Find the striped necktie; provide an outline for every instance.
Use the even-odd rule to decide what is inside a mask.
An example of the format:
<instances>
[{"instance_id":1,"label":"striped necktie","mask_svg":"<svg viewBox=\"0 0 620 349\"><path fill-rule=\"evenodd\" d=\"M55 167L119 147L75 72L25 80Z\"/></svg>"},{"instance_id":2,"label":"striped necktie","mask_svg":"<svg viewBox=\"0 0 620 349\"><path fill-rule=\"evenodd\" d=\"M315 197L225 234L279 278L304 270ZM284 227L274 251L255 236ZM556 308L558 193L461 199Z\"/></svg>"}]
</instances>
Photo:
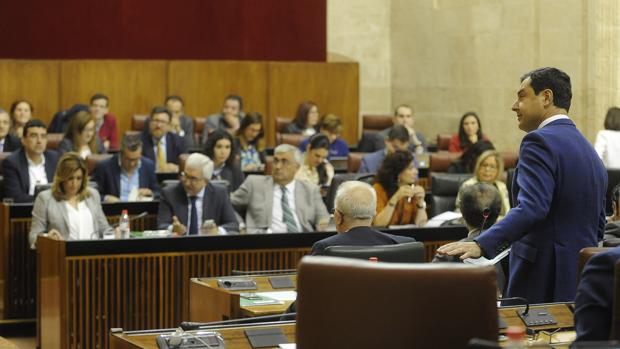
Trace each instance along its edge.
<instances>
[{"instance_id":1,"label":"striped necktie","mask_svg":"<svg viewBox=\"0 0 620 349\"><path fill-rule=\"evenodd\" d=\"M293 213L290 208L287 193L287 187L281 186L282 197L281 198L281 205L283 213L283 221L287 228L287 233L295 233L299 232L294 218Z\"/></svg>"}]
</instances>

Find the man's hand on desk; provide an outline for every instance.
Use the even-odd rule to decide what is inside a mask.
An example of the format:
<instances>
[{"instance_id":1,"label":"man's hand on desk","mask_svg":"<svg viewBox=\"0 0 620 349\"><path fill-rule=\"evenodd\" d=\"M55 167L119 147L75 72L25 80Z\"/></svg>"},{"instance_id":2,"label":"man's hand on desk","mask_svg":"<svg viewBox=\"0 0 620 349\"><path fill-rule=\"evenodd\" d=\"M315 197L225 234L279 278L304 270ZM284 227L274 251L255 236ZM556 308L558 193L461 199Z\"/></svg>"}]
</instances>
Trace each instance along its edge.
<instances>
[{"instance_id":1,"label":"man's hand on desk","mask_svg":"<svg viewBox=\"0 0 620 349\"><path fill-rule=\"evenodd\" d=\"M57 240L64 240L63 236L60 233L60 232L55 229L51 229L48 233L47 236L52 239Z\"/></svg>"},{"instance_id":2,"label":"man's hand on desk","mask_svg":"<svg viewBox=\"0 0 620 349\"><path fill-rule=\"evenodd\" d=\"M184 235L185 234L187 230L186 226L181 223L176 216L173 216L172 227L172 232L176 234L178 236Z\"/></svg>"},{"instance_id":3,"label":"man's hand on desk","mask_svg":"<svg viewBox=\"0 0 620 349\"><path fill-rule=\"evenodd\" d=\"M482 253L480 246L475 242L454 242L442 246L436 251L441 254L446 254L452 256L459 256L460 259L463 260L467 258L477 258L481 257Z\"/></svg>"}]
</instances>

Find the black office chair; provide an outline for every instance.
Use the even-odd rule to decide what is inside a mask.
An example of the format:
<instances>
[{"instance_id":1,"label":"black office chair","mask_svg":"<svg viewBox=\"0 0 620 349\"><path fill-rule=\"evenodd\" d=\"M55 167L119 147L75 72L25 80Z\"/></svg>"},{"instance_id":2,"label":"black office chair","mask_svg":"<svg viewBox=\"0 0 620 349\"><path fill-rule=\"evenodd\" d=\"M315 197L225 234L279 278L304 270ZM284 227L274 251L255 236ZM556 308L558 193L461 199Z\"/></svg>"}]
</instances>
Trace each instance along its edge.
<instances>
[{"instance_id":1,"label":"black office chair","mask_svg":"<svg viewBox=\"0 0 620 349\"><path fill-rule=\"evenodd\" d=\"M334 202L337 190L340 185L346 181L352 180L356 179L358 175L354 173L343 173L341 174L335 174L332 180L330 187L329 187L326 195L323 199L327 209L329 213L333 210L334 206Z\"/></svg>"},{"instance_id":2,"label":"black office chair","mask_svg":"<svg viewBox=\"0 0 620 349\"><path fill-rule=\"evenodd\" d=\"M324 255L330 256L350 258L361 259L367 260L371 257L376 257L380 262L403 263L425 263L425 248L423 242L412 242L392 245L364 246L331 246L326 249Z\"/></svg>"},{"instance_id":3,"label":"black office chair","mask_svg":"<svg viewBox=\"0 0 620 349\"><path fill-rule=\"evenodd\" d=\"M455 201L462 183L473 176L469 174L433 173L431 179L431 200L430 217L433 217L441 213L455 210Z\"/></svg>"}]
</instances>

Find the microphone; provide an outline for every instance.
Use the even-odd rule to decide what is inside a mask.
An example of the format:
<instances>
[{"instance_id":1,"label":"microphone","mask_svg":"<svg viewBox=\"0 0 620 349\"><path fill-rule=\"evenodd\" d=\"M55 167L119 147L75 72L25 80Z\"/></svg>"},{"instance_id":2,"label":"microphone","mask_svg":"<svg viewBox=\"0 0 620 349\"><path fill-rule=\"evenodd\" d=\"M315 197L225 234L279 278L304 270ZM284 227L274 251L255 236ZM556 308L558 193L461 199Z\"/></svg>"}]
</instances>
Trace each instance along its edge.
<instances>
[{"instance_id":1,"label":"microphone","mask_svg":"<svg viewBox=\"0 0 620 349\"><path fill-rule=\"evenodd\" d=\"M249 323L269 321L274 320L279 320L282 316L287 316L296 317L296 312L294 313L287 313L255 317L246 318L229 320L210 322L206 323L184 321L178 326L185 331L202 329L207 327L225 325L231 325Z\"/></svg>"},{"instance_id":2,"label":"microphone","mask_svg":"<svg viewBox=\"0 0 620 349\"><path fill-rule=\"evenodd\" d=\"M529 308L529 302L526 298L520 297L510 297L508 298L499 298L498 300L502 301L507 300L522 300L525 304L525 310L521 312L517 311L517 314L521 320L522 320L526 327L548 325L557 324L557 322L553 316L546 307L538 307L530 313Z\"/></svg>"},{"instance_id":3,"label":"microphone","mask_svg":"<svg viewBox=\"0 0 620 349\"><path fill-rule=\"evenodd\" d=\"M522 301L525 305L525 310L520 314L527 315L529 314L529 302L526 298L522 297L508 297L504 298L499 298L496 300L501 301Z\"/></svg>"}]
</instances>

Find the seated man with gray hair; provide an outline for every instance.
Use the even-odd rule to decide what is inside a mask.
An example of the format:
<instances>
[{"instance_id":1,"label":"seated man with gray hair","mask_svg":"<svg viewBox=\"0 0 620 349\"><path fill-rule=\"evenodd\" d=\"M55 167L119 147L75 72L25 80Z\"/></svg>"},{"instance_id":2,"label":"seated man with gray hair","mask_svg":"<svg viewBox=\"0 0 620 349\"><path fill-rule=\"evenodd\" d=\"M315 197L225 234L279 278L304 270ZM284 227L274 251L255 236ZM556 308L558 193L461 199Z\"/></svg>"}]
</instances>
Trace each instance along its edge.
<instances>
[{"instance_id":1,"label":"seated man with gray hair","mask_svg":"<svg viewBox=\"0 0 620 349\"><path fill-rule=\"evenodd\" d=\"M112 202L138 200L149 197L152 198L159 194L159 188L155 172L155 165L153 161L141 155L143 146L140 134L125 134L122 139L120 153L116 154L109 159L99 162L95 168L93 175L94 181L97 182L99 191L104 202Z\"/></svg>"},{"instance_id":2,"label":"seated man with gray hair","mask_svg":"<svg viewBox=\"0 0 620 349\"><path fill-rule=\"evenodd\" d=\"M347 181L340 185L336 193L334 215L334 220L338 234L319 241L314 244L311 251L312 255L322 255L328 246L367 246L396 244L414 242L415 240L411 238L384 233L374 229L371 226L376 210L376 193L373 187L364 182L358 181Z\"/></svg>"},{"instance_id":3,"label":"seated man with gray hair","mask_svg":"<svg viewBox=\"0 0 620 349\"><path fill-rule=\"evenodd\" d=\"M291 233L321 231L326 230L329 219L329 215L321 197L318 187L308 182L295 179L295 175L302 162L302 156L297 148L288 144L281 144L275 148L274 153L272 176L250 175L236 191L231 194L231 201L236 210L243 216L245 215L245 223L249 232L255 231L259 229L268 229L274 233Z\"/></svg>"},{"instance_id":4,"label":"seated man with gray hair","mask_svg":"<svg viewBox=\"0 0 620 349\"><path fill-rule=\"evenodd\" d=\"M187 158L184 171L180 175L180 182L162 189L157 218L158 229L167 229L171 227L173 232L179 235L197 235L206 220L213 220L216 226L223 228L228 231L238 231L238 223L232 206L226 188L218 185L211 184L208 180L212 174L214 165L211 159L202 153L193 153Z\"/></svg>"}]
</instances>

